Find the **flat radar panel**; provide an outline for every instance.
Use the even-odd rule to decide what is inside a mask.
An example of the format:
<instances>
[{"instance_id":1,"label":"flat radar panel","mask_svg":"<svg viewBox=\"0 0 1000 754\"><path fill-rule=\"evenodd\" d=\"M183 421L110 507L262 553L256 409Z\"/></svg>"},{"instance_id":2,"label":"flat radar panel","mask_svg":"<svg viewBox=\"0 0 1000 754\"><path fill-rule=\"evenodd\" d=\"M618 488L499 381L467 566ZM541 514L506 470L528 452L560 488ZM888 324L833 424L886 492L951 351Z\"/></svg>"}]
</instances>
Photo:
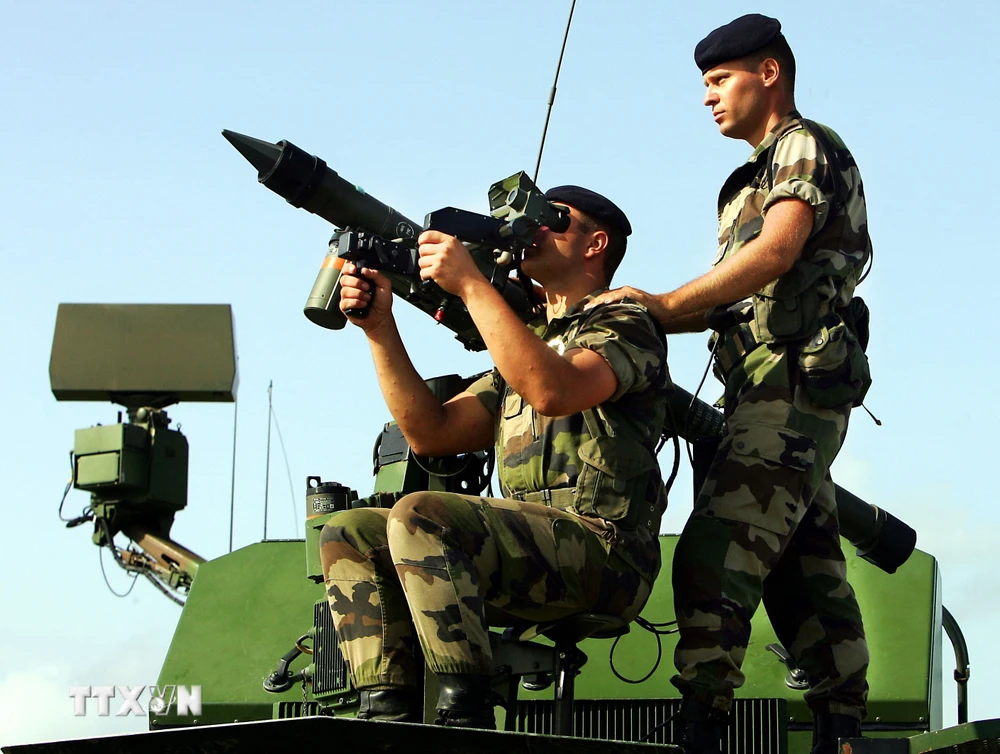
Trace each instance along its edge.
<instances>
[{"instance_id":1,"label":"flat radar panel","mask_svg":"<svg viewBox=\"0 0 1000 754\"><path fill-rule=\"evenodd\" d=\"M110 401L131 408L143 406L164 407L180 401L205 402L234 402L238 380L232 307L226 304L69 304L59 304L49 369L51 390L58 401Z\"/></svg>"}]
</instances>

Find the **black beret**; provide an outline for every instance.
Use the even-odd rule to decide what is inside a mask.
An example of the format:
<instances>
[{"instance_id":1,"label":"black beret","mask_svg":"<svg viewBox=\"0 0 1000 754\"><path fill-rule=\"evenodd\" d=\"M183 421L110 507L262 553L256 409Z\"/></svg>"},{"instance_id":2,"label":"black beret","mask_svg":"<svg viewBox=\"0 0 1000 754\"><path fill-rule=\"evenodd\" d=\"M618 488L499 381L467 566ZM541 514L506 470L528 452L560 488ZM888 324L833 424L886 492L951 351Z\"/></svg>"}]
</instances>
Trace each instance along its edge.
<instances>
[{"instance_id":1,"label":"black beret","mask_svg":"<svg viewBox=\"0 0 1000 754\"><path fill-rule=\"evenodd\" d=\"M631 235L632 229L627 217L621 209L607 198L593 191L574 185L564 185L548 189L544 195L545 199L551 202L562 203L573 207L599 222L612 228L620 230L625 236Z\"/></svg>"},{"instance_id":2,"label":"black beret","mask_svg":"<svg viewBox=\"0 0 1000 754\"><path fill-rule=\"evenodd\" d=\"M702 74L722 63L744 57L766 46L781 35L781 23L776 19L759 14L747 14L711 32L695 48L694 59Z\"/></svg>"}]
</instances>

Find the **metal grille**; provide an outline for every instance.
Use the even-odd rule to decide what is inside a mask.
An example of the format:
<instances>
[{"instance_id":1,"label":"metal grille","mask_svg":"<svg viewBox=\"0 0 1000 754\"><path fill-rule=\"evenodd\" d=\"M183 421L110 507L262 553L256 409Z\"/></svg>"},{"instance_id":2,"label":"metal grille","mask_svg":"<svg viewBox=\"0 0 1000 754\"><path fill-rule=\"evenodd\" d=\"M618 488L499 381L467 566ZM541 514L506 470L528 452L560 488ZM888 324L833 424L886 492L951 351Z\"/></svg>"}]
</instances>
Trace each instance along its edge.
<instances>
[{"instance_id":1,"label":"metal grille","mask_svg":"<svg viewBox=\"0 0 1000 754\"><path fill-rule=\"evenodd\" d=\"M676 741L673 717L679 711L680 699L625 700L583 700L574 701L573 735L593 739L667 744ZM722 751L727 754L787 754L787 716L785 699L736 699L734 703L729 726L724 735ZM548 734L552 731L553 702L548 700L517 701L516 716L516 731Z\"/></svg>"},{"instance_id":2,"label":"metal grille","mask_svg":"<svg viewBox=\"0 0 1000 754\"><path fill-rule=\"evenodd\" d=\"M344 691L350 689L347 665L339 649L328 603L324 600L314 604L314 618L315 634L313 659L315 667L312 690L314 696L319 697L325 694Z\"/></svg>"},{"instance_id":3,"label":"metal grille","mask_svg":"<svg viewBox=\"0 0 1000 754\"><path fill-rule=\"evenodd\" d=\"M951 752L955 754L1000 754L1000 738L995 737L991 738L984 738L966 742L957 745L940 751Z\"/></svg>"},{"instance_id":4,"label":"metal grille","mask_svg":"<svg viewBox=\"0 0 1000 754\"><path fill-rule=\"evenodd\" d=\"M320 705L316 702L281 702L276 705L275 719L288 719L315 716L320 714Z\"/></svg>"}]
</instances>

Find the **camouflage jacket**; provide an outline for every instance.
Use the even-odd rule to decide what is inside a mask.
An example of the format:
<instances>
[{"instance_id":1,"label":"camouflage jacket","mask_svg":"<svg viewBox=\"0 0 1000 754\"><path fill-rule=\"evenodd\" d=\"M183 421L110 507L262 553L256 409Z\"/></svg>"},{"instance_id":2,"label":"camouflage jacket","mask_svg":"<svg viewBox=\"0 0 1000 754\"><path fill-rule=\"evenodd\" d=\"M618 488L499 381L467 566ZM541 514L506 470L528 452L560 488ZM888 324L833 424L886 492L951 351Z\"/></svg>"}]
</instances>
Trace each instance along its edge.
<instances>
[{"instance_id":1,"label":"camouflage jacket","mask_svg":"<svg viewBox=\"0 0 1000 754\"><path fill-rule=\"evenodd\" d=\"M497 419L496 447L502 495L537 502L540 492L562 490L548 503L581 514L625 560L651 581L659 570L659 523L666 506L666 497L654 450L661 433L671 384L666 364L666 346L646 308L628 300L583 311L584 306L601 291L596 291L568 310L562 317L532 325L533 331L561 354L573 348L589 348L604 357L618 378L618 388L609 400L593 409L563 417L547 417L538 413L505 383L496 369L468 387Z\"/></svg>"},{"instance_id":2,"label":"camouflage jacket","mask_svg":"<svg viewBox=\"0 0 1000 754\"><path fill-rule=\"evenodd\" d=\"M798 341L812 336L818 329L818 319L831 309L848 305L859 277L871 254L863 186L857 166L840 137L828 127L805 121L795 110L779 122L754 151L746 163L732 173L719 194L719 249L714 265L735 254L759 235L768 207L785 198L802 199L815 209L813 227L802 253L791 270L744 301L753 311L751 328L758 342Z\"/></svg>"}]
</instances>

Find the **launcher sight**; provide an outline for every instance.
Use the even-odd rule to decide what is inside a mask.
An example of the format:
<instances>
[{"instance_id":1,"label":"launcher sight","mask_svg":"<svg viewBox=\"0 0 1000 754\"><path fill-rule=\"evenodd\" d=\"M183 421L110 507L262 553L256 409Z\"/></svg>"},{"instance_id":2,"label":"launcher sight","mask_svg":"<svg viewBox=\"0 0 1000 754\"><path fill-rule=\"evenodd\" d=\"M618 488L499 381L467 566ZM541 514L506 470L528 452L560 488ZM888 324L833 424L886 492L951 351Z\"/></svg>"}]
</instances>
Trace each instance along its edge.
<instances>
[{"instance_id":1,"label":"launcher sight","mask_svg":"<svg viewBox=\"0 0 1000 754\"><path fill-rule=\"evenodd\" d=\"M522 171L492 185L488 192L492 217L503 220L513 237L530 239L541 226L546 226L559 233L564 232L569 227L569 213L563 205L550 203L529 177Z\"/></svg>"}]
</instances>

